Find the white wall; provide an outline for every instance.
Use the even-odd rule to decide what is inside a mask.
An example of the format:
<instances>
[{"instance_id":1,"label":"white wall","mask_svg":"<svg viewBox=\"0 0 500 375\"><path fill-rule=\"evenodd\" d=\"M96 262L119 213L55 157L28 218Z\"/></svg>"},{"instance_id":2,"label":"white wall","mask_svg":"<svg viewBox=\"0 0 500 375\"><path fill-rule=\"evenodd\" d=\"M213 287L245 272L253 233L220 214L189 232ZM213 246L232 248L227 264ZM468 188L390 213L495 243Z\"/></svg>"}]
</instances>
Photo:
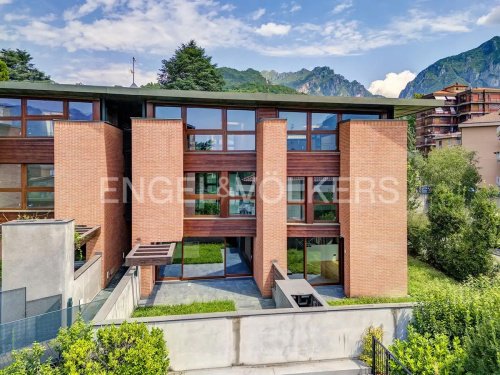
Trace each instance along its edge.
<instances>
[{"instance_id":1,"label":"white wall","mask_svg":"<svg viewBox=\"0 0 500 375\"><path fill-rule=\"evenodd\" d=\"M89 259L82 267L75 272L73 286L73 305L84 304L91 302L94 298L102 289L102 254L97 253Z\"/></svg>"}]
</instances>

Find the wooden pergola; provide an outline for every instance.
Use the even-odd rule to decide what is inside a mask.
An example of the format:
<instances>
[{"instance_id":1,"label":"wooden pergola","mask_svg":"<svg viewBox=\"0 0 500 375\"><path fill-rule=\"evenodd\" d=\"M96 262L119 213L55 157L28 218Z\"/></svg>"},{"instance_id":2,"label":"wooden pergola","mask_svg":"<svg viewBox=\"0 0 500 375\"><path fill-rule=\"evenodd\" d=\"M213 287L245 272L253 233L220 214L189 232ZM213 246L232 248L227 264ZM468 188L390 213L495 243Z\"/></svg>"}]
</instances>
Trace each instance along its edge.
<instances>
[{"instance_id":1,"label":"wooden pergola","mask_svg":"<svg viewBox=\"0 0 500 375\"><path fill-rule=\"evenodd\" d=\"M174 241L173 243L157 244L146 245L138 244L134 246L126 257L125 262L126 266L159 266L172 264L176 244Z\"/></svg>"},{"instance_id":2,"label":"wooden pergola","mask_svg":"<svg viewBox=\"0 0 500 375\"><path fill-rule=\"evenodd\" d=\"M78 233L80 236L81 244L85 244L86 243L99 234L100 232L101 227L99 225L97 226L77 225L75 225L75 233Z\"/></svg>"}]
</instances>

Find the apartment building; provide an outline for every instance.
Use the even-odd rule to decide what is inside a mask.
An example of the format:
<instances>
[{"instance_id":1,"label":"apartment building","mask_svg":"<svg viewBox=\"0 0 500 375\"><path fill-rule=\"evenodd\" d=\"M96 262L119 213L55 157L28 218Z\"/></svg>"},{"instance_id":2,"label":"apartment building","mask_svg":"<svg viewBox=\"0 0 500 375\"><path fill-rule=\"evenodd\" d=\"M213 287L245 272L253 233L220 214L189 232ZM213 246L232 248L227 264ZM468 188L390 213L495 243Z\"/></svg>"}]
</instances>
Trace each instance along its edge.
<instances>
[{"instance_id":1,"label":"apartment building","mask_svg":"<svg viewBox=\"0 0 500 375\"><path fill-rule=\"evenodd\" d=\"M403 295L407 293L406 208L406 122L396 119L402 116L444 106L438 100L329 97L314 96L181 91L113 87L5 82L0 84L0 218L5 221L24 216L74 219L77 224L100 229L85 246L85 257L101 252L103 261L103 280L106 284L122 263L141 267L141 295L148 296L157 281L252 276L264 296L270 296L275 262L293 278L304 278L313 285L342 284L347 296Z\"/></svg>"},{"instance_id":2,"label":"apartment building","mask_svg":"<svg viewBox=\"0 0 500 375\"><path fill-rule=\"evenodd\" d=\"M425 154L435 147L445 147L455 144L461 144L461 134L459 130L459 124L471 119L500 110L500 89L490 88L471 88L466 85L456 83L439 91L425 95L424 98L431 99L444 100L444 106L422 111L416 115L416 134L417 138L416 143L417 148Z\"/></svg>"}]
</instances>

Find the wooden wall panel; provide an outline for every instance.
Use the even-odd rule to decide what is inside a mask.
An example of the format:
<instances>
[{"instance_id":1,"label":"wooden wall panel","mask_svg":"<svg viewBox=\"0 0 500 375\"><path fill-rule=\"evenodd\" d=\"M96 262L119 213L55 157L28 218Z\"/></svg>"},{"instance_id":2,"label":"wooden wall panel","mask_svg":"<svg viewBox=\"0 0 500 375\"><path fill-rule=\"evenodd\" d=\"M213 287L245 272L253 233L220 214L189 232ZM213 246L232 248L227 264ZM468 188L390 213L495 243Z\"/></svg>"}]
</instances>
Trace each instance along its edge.
<instances>
[{"instance_id":1,"label":"wooden wall panel","mask_svg":"<svg viewBox=\"0 0 500 375\"><path fill-rule=\"evenodd\" d=\"M288 176L340 176L340 153L305 152L287 152L287 172Z\"/></svg>"},{"instance_id":2,"label":"wooden wall panel","mask_svg":"<svg viewBox=\"0 0 500 375\"><path fill-rule=\"evenodd\" d=\"M2 138L0 141L0 163L41 163L54 164L54 138L40 139L18 138Z\"/></svg>"},{"instance_id":3,"label":"wooden wall panel","mask_svg":"<svg viewBox=\"0 0 500 375\"><path fill-rule=\"evenodd\" d=\"M336 224L288 224L287 229L287 236L290 237L335 237L340 236L340 225Z\"/></svg>"},{"instance_id":4,"label":"wooden wall panel","mask_svg":"<svg viewBox=\"0 0 500 375\"><path fill-rule=\"evenodd\" d=\"M256 171L256 153L220 153L216 152L198 153L192 153L186 152L184 155L184 172L233 171Z\"/></svg>"},{"instance_id":5,"label":"wooden wall panel","mask_svg":"<svg viewBox=\"0 0 500 375\"><path fill-rule=\"evenodd\" d=\"M205 236L212 237L219 236L232 237L245 236L254 237L256 234L256 221L254 218L250 219L230 218L198 219L200 218L184 218L184 237L201 237Z\"/></svg>"},{"instance_id":6,"label":"wooden wall panel","mask_svg":"<svg viewBox=\"0 0 500 375\"><path fill-rule=\"evenodd\" d=\"M278 117L278 112L276 108L258 108L257 111L257 122L261 121L263 119L273 119Z\"/></svg>"}]
</instances>

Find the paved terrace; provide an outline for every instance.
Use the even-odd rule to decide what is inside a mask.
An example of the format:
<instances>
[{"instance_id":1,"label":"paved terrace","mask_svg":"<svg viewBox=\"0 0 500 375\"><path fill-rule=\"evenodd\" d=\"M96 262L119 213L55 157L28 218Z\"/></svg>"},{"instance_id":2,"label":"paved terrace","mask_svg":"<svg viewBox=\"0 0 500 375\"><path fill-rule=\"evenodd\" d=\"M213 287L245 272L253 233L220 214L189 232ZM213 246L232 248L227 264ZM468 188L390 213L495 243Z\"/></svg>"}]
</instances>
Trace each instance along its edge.
<instances>
[{"instance_id":1,"label":"paved terrace","mask_svg":"<svg viewBox=\"0 0 500 375\"><path fill-rule=\"evenodd\" d=\"M194 302L206 302L216 300L234 300L237 310L252 310L269 309L276 308L273 299L262 297L254 280L250 277L242 278L181 281L172 281L157 283L154 288L153 292L147 300L141 301L146 305L164 305L187 304ZM325 300L343 298L344 294L341 286L321 286L316 288Z\"/></svg>"}]
</instances>

